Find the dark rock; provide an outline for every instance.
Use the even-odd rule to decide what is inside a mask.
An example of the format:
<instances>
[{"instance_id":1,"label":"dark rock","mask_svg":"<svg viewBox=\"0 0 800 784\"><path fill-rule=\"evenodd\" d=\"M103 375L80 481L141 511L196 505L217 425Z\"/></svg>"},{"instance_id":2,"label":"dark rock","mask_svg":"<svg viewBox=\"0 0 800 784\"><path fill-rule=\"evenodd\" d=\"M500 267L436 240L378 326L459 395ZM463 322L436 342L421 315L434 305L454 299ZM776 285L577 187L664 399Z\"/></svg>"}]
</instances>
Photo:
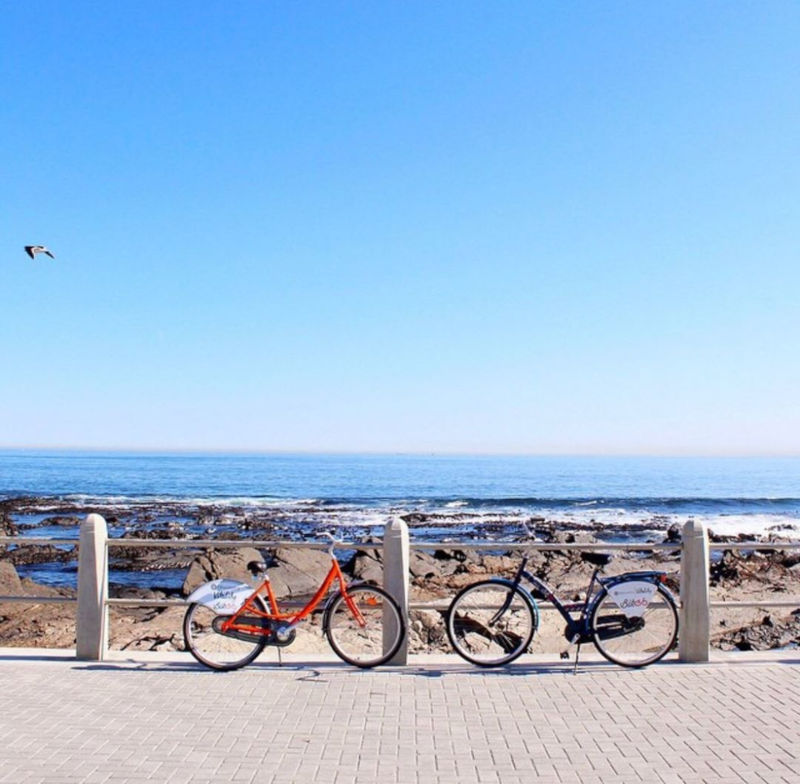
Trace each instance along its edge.
<instances>
[{"instance_id":1,"label":"dark rock","mask_svg":"<svg viewBox=\"0 0 800 784\"><path fill-rule=\"evenodd\" d=\"M757 650L766 650L784 647L800 643L800 616L792 614L782 620L777 620L771 615L764 616L761 621L751 625L723 632L714 638L714 645L724 650L730 650L735 649L744 651Z\"/></svg>"},{"instance_id":2,"label":"dark rock","mask_svg":"<svg viewBox=\"0 0 800 784\"><path fill-rule=\"evenodd\" d=\"M11 503L7 502L0 502L0 536L16 536L19 532L19 528L11 518L9 508Z\"/></svg>"},{"instance_id":3,"label":"dark rock","mask_svg":"<svg viewBox=\"0 0 800 784\"><path fill-rule=\"evenodd\" d=\"M460 550L436 550L434 553L434 558L441 560L455 559L460 562L462 562L466 560L465 552Z\"/></svg>"},{"instance_id":4,"label":"dark rock","mask_svg":"<svg viewBox=\"0 0 800 784\"><path fill-rule=\"evenodd\" d=\"M45 518L41 521L40 525L45 526L68 527L76 527L81 525L81 518L76 516L65 516L59 515Z\"/></svg>"},{"instance_id":5,"label":"dark rock","mask_svg":"<svg viewBox=\"0 0 800 784\"><path fill-rule=\"evenodd\" d=\"M412 578L423 579L430 579L440 575L440 571L439 562L429 553L425 551L411 550L409 558L409 571Z\"/></svg>"},{"instance_id":6,"label":"dark rock","mask_svg":"<svg viewBox=\"0 0 800 784\"><path fill-rule=\"evenodd\" d=\"M48 563L65 562L77 560L77 548L72 548L65 550L52 545L22 545L6 552L5 557L16 566Z\"/></svg>"},{"instance_id":7,"label":"dark rock","mask_svg":"<svg viewBox=\"0 0 800 784\"><path fill-rule=\"evenodd\" d=\"M135 529L127 531L119 538L126 539L184 539L189 538L184 526L177 522L169 522L161 526L150 529Z\"/></svg>"},{"instance_id":8,"label":"dark rock","mask_svg":"<svg viewBox=\"0 0 800 784\"><path fill-rule=\"evenodd\" d=\"M782 558L782 565L788 569L792 569L796 566L800 564L800 551L789 551L784 554Z\"/></svg>"},{"instance_id":9,"label":"dark rock","mask_svg":"<svg viewBox=\"0 0 800 784\"><path fill-rule=\"evenodd\" d=\"M353 562L352 572L355 579L359 581L369 582L380 585L383 585L383 564L379 550L361 552L357 553Z\"/></svg>"},{"instance_id":10,"label":"dark rock","mask_svg":"<svg viewBox=\"0 0 800 784\"><path fill-rule=\"evenodd\" d=\"M680 543L682 539L682 527L677 523L673 523L667 530L666 535L663 540L664 543Z\"/></svg>"},{"instance_id":11,"label":"dark rock","mask_svg":"<svg viewBox=\"0 0 800 784\"><path fill-rule=\"evenodd\" d=\"M14 566L7 561L0 561L0 594L10 596L23 595L24 591L19 577Z\"/></svg>"},{"instance_id":12,"label":"dark rock","mask_svg":"<svg viewBox=\"0 0 800 784\"><path fill-rule=\"evenodd\" d=\"M205 583L223 577L248 582L252 576L247 569L247 564L253 561L263 561L263 555L254 548L238 548L234 550L209 550L193 559L183 585L182 592L186 596Z\"/></svg>"},{"instance_id":13,"label":"dark rock","mask_svg":"<svg viewBox=\"0 0 800 784\"><path fill-rule=\"evenodd\" d=\"M797 525L786 523L773 525L767 528L768 531L797 531L798 529Z\"/></svg>"}]
</instances>

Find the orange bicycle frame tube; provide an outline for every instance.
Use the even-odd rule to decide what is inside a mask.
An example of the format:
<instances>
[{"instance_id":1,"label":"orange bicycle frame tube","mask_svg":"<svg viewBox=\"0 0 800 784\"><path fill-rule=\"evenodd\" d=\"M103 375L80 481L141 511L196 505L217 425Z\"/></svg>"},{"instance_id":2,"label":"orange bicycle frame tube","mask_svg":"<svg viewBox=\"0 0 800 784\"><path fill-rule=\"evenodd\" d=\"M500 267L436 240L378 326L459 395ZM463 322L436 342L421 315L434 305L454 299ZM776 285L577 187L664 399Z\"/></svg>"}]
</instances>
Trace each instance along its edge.
<instances>
[{"instance_id":1,"label":"orange bicycle frame tube","mask_svg":"<svg viewBox=\"0 0 800 784\"><path fill-rule=\"evenodd\" d=\"M346 581L337 560L334 556L328 573L316 593L300 611L295 613L281 611L267 576L236 612L222 624L223 631L235 630L257 635L268 635L270 630L238 622L245 615L272 620L286 621L289 626L293 626L312 613L328 593L333 583L337 581L348 607L357 619L360 625L364 625L363 617L348 595ZM265 592L269 607L268 612L262 611L255 602L256 598Z\"/></svg>"}]
</instances>

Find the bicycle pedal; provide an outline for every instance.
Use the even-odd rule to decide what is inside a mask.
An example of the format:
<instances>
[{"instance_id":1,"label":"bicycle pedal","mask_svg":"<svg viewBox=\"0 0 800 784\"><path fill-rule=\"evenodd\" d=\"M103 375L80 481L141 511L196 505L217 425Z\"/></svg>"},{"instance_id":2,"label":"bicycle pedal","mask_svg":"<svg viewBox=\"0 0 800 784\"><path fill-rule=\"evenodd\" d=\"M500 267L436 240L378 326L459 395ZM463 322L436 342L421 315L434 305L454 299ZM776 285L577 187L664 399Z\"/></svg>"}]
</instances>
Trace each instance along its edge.
<instances>
[{"instance_id":1,"label":"bicycle pedal","mask_svg":"<svg viewBox=\"0 0 800 784\"><path fill-rule=\"evenodd\" d=\"M560 658L561 660L565 660L569 659L569 652L567 651L562 651L560 654Z\"/></svg>"}]
</instances>

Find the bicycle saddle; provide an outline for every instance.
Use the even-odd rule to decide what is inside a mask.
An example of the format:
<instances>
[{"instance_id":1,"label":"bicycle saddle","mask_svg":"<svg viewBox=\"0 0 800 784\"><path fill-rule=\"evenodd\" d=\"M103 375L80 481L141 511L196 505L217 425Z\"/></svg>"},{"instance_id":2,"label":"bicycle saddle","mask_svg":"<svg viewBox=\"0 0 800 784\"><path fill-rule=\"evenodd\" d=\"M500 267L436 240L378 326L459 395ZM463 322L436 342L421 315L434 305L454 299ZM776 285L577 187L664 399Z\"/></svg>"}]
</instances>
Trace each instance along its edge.
<instances>
[{"instance_id":1,"label":"bicycle saddle","mask_svg":"<svg viewBox=\"0 0 800 784\"><path fill-rule=\"evenodd\" d=\"M599 567L603 567L609 564L613 558L613 555L607 553L603 553L590 551L581 552L581 559L584 561Z\"/></svg>"},{"instance_id":2,"label":"bicycle saddle","mask_svg":"<svg viewBox=\"0 0 800 784\"><path fill-rule=\"evenodd\" d=\"M265 562L261 561L252 561L247 564L247 569L255 576L261 573L266 572L267 566Z\"/></svg>"}]
</instances>

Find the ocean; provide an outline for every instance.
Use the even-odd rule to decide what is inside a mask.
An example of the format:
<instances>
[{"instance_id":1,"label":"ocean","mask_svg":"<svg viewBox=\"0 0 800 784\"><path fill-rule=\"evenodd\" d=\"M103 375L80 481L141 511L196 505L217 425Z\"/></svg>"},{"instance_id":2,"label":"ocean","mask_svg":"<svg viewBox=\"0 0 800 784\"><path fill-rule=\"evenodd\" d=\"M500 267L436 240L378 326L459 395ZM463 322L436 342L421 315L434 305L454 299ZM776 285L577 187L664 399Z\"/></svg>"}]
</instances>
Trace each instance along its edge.
<instances>
[{"instance_id":1,"label":"ocean","mask_svg":"<svg viewBox=\"0 0 800 784\"><path fill-rule=\"evenodd\" d=\"M179 526L197 536L234 534L265 538L309 538L318 530L336 530L344 539L380 535L383 524L396 515L408 519L413 537L437 540L452 538L501 539L521 536L523 522L540 519L570 527L585 527L611 538L657 539L673 524L699 518L717 535L778 535L800 539L800 458L541 457L505 456L246 454L165 454L10 450L0 451L0 495L23 536L77 536L77 522L91 510L107 517L111 536L122 536L136 528L157 531L165 525ZM19 568L20 573L52 584L70 583L72 565L38 564Z\"/></svg>"}]
</instances>

